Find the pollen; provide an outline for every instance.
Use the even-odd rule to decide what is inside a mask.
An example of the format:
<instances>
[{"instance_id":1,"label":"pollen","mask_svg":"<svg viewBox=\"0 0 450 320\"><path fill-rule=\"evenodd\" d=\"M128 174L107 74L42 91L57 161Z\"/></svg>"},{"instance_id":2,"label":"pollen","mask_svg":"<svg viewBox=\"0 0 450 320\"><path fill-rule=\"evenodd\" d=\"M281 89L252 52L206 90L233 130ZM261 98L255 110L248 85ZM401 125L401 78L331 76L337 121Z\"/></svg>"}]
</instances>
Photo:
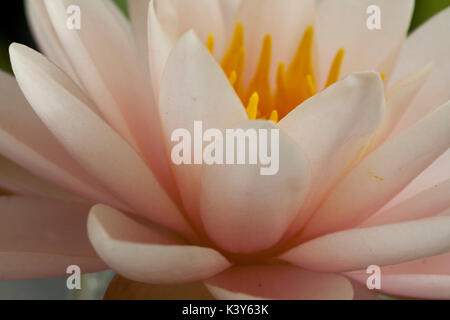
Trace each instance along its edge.
<instances>
[{"instance_id":1,"label":"pollen","mask_svg":"<svg viewBox=\"0 0 450 320\"><path fill-rule=\"evenodd\" d=\"M270 75L272 63L272 37L269 33L263 39L257 67L246 88L243 82L243 77L246 56L244 44L244 29L242 23L238 23L235 28L234 33L228 48L221 62L221 66L230 83L246 108L249 119L261 119L270 120L276 123L304 101L317 94L318 92L313 65L313 56L312 52L314 39L314 28L311 26L306 29L297 48L294 58L288 65L284 62L276 62L278 65L274 87L271 87ZM336 54L330 68L328 78L324 89L339 80L340 73L345 51L341 48ZM207 48L212 54L214 50L214 37L210 35L207 41Z\"/></svg>"}]
</instances>

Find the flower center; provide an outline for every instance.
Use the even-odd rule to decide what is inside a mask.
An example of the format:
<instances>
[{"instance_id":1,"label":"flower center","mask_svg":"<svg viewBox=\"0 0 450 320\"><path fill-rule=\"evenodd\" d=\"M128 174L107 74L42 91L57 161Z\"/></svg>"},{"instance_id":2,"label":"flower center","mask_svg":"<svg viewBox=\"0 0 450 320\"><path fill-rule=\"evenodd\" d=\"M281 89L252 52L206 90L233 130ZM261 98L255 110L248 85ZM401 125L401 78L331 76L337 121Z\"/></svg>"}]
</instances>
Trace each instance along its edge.
<instances>
[{"instance_id":1,"label":"flower center","mask_svg":"<svg viewBox=\"0 0 450 320\"><path fill-rule=\"evenodd\" d=\"M254 75L246 89L243 83L243 75L245 62L244 31L242 24L238 22L231 43L222 60L221 65L231 84L240 98L243 104L247 106L247 113L250 120L261 119L268 119L277 122L304 101L317 93L312 60L312 47L314 32L313 26L308 27L304 33L294 57L287 69L284 62L279 62L276 78L276 87L272 91L269 77L272 51L272 37L268 34L264 38L258 64ZM338 80L345 50L341 48L336 54L331 66L325 88L331 85ZM214 35L208 35L207 48L213 53L214 47Z\"/></svg>"}]
</instances>

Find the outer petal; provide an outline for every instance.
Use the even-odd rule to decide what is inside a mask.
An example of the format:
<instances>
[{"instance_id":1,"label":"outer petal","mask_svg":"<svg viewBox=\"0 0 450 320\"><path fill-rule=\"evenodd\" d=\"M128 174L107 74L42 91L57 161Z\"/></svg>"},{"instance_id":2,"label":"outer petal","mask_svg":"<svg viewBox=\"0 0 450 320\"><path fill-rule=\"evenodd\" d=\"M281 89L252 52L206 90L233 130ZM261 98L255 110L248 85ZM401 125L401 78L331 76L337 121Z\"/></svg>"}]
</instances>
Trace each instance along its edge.
<instances>
[{"instance_id":1,"label":"outer petal","mask_svg":"<svg viewBox=\"0 0 450 320\"><path fill-rule=\"evenodd\" d=\"M75 81L79 83L78 78L68 57L52 25L43 0L26 0L25 4L27 16L33 32L34 38L38 41L40 48L47 57L66 72Z\"/></svg>"},{"instance_id":2,"label":"outer petal","mask_svg":"<svg viewBox=\"0 0 450 320\"><path fill-rule=\"evenodd\" d=\"M222 53L225 40L225 29L219 0L152 0L150 5L149 14L149 50L151 53L149 57L153 83L156 97L158 97L159 86L166 61L172 48L177 40L188 30L193 29L205 45L210 33L215 37L215 52L219 57Z\"/></svg>"},{"instance_id":3,"label":"outer petal","mask_svg":"<svg viewBox=\"0 0 450 320\"><path fill-rule=\"evenodd\" d=\"M388 266L382 267L382 274L426 274L433 275L431 274L440 275L450 275L450 252L444 254L411 261L399 264Z\"/></svg>"},{"instance_id":4,"label":"outer petal","mask_svg":"<svg viewBox=\"0 0 450 320\"><path fill-rule=\"evenodd\" d=\"M150 0L133 0L128 2L129 11L132 25L135 36L141 55L143 59L147 60L148 52L148 38L147 34L148 28L148 15Z\"/></svg>"},{"instance_id":5,"label":"outer petal","mask_svg":"<svg viewBox=\"0 0 450 320\"><path fill-rule=\"evenodd\" d=\"M421 121L401 134L390 140L363 160L352 172L343 179L308 223L302 237L306 239L334 230L338 230L357 225L374 213L390 200L450 147L450 101Z\"/></svg>"},{"instance_id":6,"label":"outer petal","mask_svg":"<svg viewBox=\"0 0 450 320\"><path fill-rule=\"evenodd\" d=\"M269 140L264 141L262 137L258 136L259 152L262 144L266 146L267 150L272 150L273 143L277 146L279 154L272 153L271 163L266 165L260 163L256 164L234 164L225 165L217 164L202 167L201 217L206 230L210 237L221 247L234 253L248 253L269 249L279 241L300 208L308 192L310 183L310 166L308 158L295 142L280 130L278 141L272 137L273 131L278 128L270 121L248 121L235 127L241 129L245 132L249 129L265 131ZM261 169L271 166L273 171L268 175L263 175ZM247 142L245 151L247 155L254 153ZM226 143L230 143L227 136Z\"/></svg>"},{"instance_id":7,"label":"outer petal","mask_svg":"<svg viewBox=\"0 0 450 320\"><path fill-rule=\"evenodd\" d=\"M311 215L319 203L330 189L359 159L366 149L373 134L382 121L385 109L385 103L381 79L378 74L371 72L354 74L339 82L308 100L282 119L279 124L280 128L295 140L305 151L311 161L313 182L307 200L295 222L290 229L291 233L299 230Z\"/></svg>"},{"instance_id":8,"label":"outer petal","mask_svg":"<svg viewBox=\"0 0 450 320\"><path fill-rule=\"evenodd\" d=\"M254 266L242 266L234 267L206 281L206 285L215 298L223 300L266 299L299 300L341 300L352 299L353 295L352 285L345 277L333 274L318 273L300 269L289 265L258 265Z\"/></svg>"},{"instance_id":9,"label":"outer petal","mask_svg":"<svg viewBox=\"0 0 450 320\"><path fill-rule=\"evenodd\" d=\"M329 68L337 51L341 48L345 48L345 55L340 74L344 76L356 71L375 70L389 75L394 65L400 47L406 37L414 6L414 0L401 0L397 1L385 0L345 0L341 1L327 0L322 0L318 6L316 24L319 60L320 82L324 84L327 79ZM379 6L381 17L381 30L370 30L367 26L367 21L371 15L366 12L371 5Z\"/></svg>"},{"instance_id":10,"label":"outer petal","mask_svg":"<svg viewBox=\"0 0 450 320\"><path fill-rule=\"evenodd\" d=\"M136 63L139 57L129 23L112 2L108 0L93 1L89 0L65 0L57 1L49 0L46 4L52 22L90 98L96 103L107 122L130 144L141 152L161 184L171 194L175 194L175 188L168 168L167 159L161 139L161 127L157 107L153 99L152 92L147 70L140 63ZM66 9L70 5L79 5L82 13L82 25L80 30L69 30L66 25L67 16Z\"/></svg>"},{"instance_id":11,"label":"outer petal","mask_svg":"<svg viewBox=\"0 0 450 320\"><path fill-rule=\"evenodd\" d=\"M27 197L0 197L0 280L9 280L54 277L66 275L66 270L69 265L79 265L82 272L96 272L106 268L103 262L97 257L88 240L86 230L86 221L89 208L84 205L79 205L69 202Z\"/></svg>"},{"instance_id":12,"label":"outer petal","mask_svg":"<svg viewBox=\"0 0 450 320\"><path fill-rule=\"evenodd\" d=\"M381 125L371 143L371 145L368 151L371 151L376 148L387 140L395 127L408 109L409 104L415 97L418 92L426 82L432 70L432 64L427 64L427 65L397 81L393 86L388 89L386 96L387 103L386 114Z\"/></svg>"},{"instance_id":13,"label":"outer petal","mask_svg":"<svg viewBox=\"0 0 450 320\"><path fill-rule=\"evenodd\" d=\"M277 67L280 62L284 62L288 65L294 57L296 50L306 28L314 23L315 4L314 0L248 0L242 1L234 20L235 23L241 22L243 24L245 36L245 46L246 62L244 78L244 82L248 84L256 69L264 37L269 33L272 37L272 59L271 76L274 81Z\"/></svg>"},{"instance_id":14,"label":"outer petal","mask_svg":"<svg viewBox=\"0 0 450 320\"><path fill-rule=\"evenodd\" d=\"M186 283L201 280L212 276L228 268L230 264L223 256L213 249L183 245L178 238L154 225L140 223L113 209L102 205L97 205L91 211L88 221L88 231L91 242L98 253L107 264L119 273L130 279L142 282L163 284L170 283Z\"/></svg>"},{"instance_id":15,"label":"outer petal","mask_svg":"<svg viewBox=\"0 0 450 320\"><path fill-rule=\"evenodd\" d=\"M392 81L396 81L415 70L419 66L432 62L433 64L433 71L427 82L418 93L407 112L398 125L395 132L397 133L418 121L435 108L450 99L450 91L448 90L450 82L450 43L448 40L448 31L450 28L450 8L447 8L428 21L408 37L400 54L392 79Z\"/></svg>"},{"instance_id":16,"label":"outer petal","mask_svg":"<svg viewBox=\"0 0 450 320\"><path fill-rule=\"evenodd\" d=\"M429 217L440 213L449 208L450 208L450 179L442 183L436 185L395 206L389 208L380 212L363 222L362 226L370 226L386 224L399 222L419 219Z\"/></svg>"},{"instance_id":17,"label":"outer petal","mask_svg":"<svg viewBox=\"0 0 450 320\"><path fill-rule=\"evenodd\" d=\"M159 103L167 147L169 154L173 143L171 139L174 130L182 128L188 130L194 138L194 121L202 121L203 129L216 128L220 129L232 127L238 123L247 120L245 109L220 68L194 33L190 31L183 36L176 45L171 54L162 80ZM185 165L178 166L172 165L173 170L182 198L185 207L194 221L198 221L198 203L199 199L201 166Z\"/></svg>"},{"instance_id":18,"label":"outer petal","mask_svg":"<svg viewBox=\"0 0 450 320\"><path fill-rule=\"evenodd\" d=\"M364 269L371 265L389 265L444 253L450 251L450 216L443 216L395 224L348 230L326 235L302 244L282 255L281 259L308 269L327 272L340 272Z\"/></svg>"},{"instance_id":19,"label":"outer petal","mask_svg":"<svg viewBox=\"0 0 450 320\"><path fill-rule=\"evenodd\" d=\"M44 180L37 177L4 157L0 156L0 187L4 188L17 194L33 196L39 196L62 200L80 201L82 202L83 200L73 195L62 190L56 186Z\"/></svg>"},{"instance_id":20,"label":"outer petal","mask_svg":"<svg viewBox=\"0 0 450 320\"><path fill-rule=\"evenodd\" d=\"M82 93L78 91L76 85L42 56L26 47L16 45L11 48L12 64L20 86L37 114L75 159L90 173L98 179L105 187L135 210L137 214L143 215L159 223L172 228L185 234L190 232L190 228L174 204L158 183L154 176L136 152L113 130L85 104L86 98L82 99Z\"/></svg>"},{"instance_id":21,"label":"outer petal","mask_svg":"<svg viewBox=\"0 0 450 320\"><path fill-rule=\"evenodd\" d=\"M24 97L15 79L7 73L0 71L0 151L3 155L42 178L47 179L59 186L76 194L93 201L106 203L123 208L127 207L119 202L82 169L61 146L51 133L36 115Z\"/></svg>"},{"instance_id":22,"label":"outer petal","mask_svg":"<svg viewBox=\"0 0 450 320\"><path fill-rule=\"evenodd\" d=\"M382 282L380 291L388 295L413 298L426 299L450 299L450 275L437 275L415 274L404 274L392 275L382 275ZM362 282L366 282L366 278L362 275L354 276L354 278Z\"/></svg>"}]
</instances>

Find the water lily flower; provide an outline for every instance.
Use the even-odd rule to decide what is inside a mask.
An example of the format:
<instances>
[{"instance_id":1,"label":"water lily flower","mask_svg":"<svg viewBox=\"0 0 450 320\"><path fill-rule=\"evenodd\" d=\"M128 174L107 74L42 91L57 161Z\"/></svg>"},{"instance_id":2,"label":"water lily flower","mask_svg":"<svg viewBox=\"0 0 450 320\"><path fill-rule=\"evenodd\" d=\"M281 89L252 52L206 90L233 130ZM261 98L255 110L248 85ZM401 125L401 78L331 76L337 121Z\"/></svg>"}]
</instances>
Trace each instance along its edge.
<instances>
[{"instance_id":1,"label":"water lily flower","mask_svg":"<svg viewBox=\"0 0 450 320\"><path fill-rule=\"evenodd\" d=\"M194 299L212 295L218 299L262 298L277 299L346 299L375 297L366 286L367 266L381 266L381 292L393 296L450 299L450 45L447 34L450 27L450 8L443 11L407 37L414 1L369 0L194 0L130 0L130 21L109 0L27 0L27 16L44 55L17 43L9 47L15 77L0 72L0 171L0 186L11 194L0 197L0 279L27 279L65 275L67 265L79 265L84 273L111 268L121 275L110 285L113 291L127 283L127 293L116 292L115 297L182 297ZM279 173L273 176L261 176L258 165L176 165L170 161L171 133L179 127L191 130L196 120L202 120L204 128L279 128ZM366 28L367 6L377 4L382 12L380 31ZM81 13L81 29L67 28L68 6L78 5Z\"/></svg>"}]
</instances>

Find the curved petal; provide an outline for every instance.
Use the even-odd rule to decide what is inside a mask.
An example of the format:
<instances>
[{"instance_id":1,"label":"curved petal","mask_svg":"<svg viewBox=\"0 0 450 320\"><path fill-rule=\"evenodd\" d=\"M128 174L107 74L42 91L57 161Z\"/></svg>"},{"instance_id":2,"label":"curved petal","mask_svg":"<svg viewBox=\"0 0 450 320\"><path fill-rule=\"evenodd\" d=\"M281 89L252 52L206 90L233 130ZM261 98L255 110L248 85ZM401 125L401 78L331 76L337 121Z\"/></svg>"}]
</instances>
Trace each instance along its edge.
<instances>
[{"instance_id":1,"label":"curved petal","mask_svg":"<svg viewBox=\"0 0 450 320\"><path fill-rule=\"evenodd\" d=\"M148 33L149 39L150 65L155 94L157 99L164 68L170 52L177 40L188 30L193 29L205 45L210 34L214 35L215 42L215 55L219 56L222 53L225 42L225 29L220 4L220 0L160 0L162 1L152 0L150 4L149 13L149 29Z\"/></svg>"},{"instance_id":2,"label":"curved petal","mask_svg":"<svg viewBox=\"0 0 450 320\"><path fill-rule=\"evenodd\" d=\"M324 233L351 227L360 223L376 212L404 188L450 147L450 102L449 102L418 123L387 142L368 156L340 182L317 212L311 218L302 235L303 239L308 239Z\"/></svg>"},{"instance_id":3,"label":"curved petal","mask_svg":"<svg viewBox=\"0 0 450 320\"><path fill-rule=\"evenodd\" d=\"M106 300L212 300L213 298L206 287L202 282L197 282L186 284L182 284L170 285L166 284L162 285L149 284L132 281L122 277L120 275L116 275L111 281L103 299Z\"/></svg>"},{"instance_id":4,"label":"curved petal","mask_svg":"<svg viewBox=\"0 0 450 320\"><path fill-rule=\"evenodd\" d=\"M119 273L128 278L136 281L159 284L186 283L206 279L228 268L230 264L222 255L213 249L184 245L179 238L153 225L140 223L111 208L101 205L97 205L92 209L88 219L88 231L89 237L95 249L101 258L112 268Z\"/></svg>"},{"instance_id":5,"label":"curved petal","mask_svg":"<svg viewBox=\"0 0 450 320\"><path fill-rule=\"evenodd\" d=\"M399 274L393 275L387 274L389 275L382 275L382 282L380 291L386 294L394 296L424 299L450 299L450 275L439 275L417 274ZM354 276L352 277L361 282L366 282L366 277L362 275Z\"/></svg>"},{"instance_id":6,"label":"curved petal","mask_svg":"<svg viewBox=\"0 0 450 320\"><path fill-rule=\"evenodd\" d=\"M447 8L429 20L423 25L417 29L408 37L400 54L394 73L392 77L392 81L396 81L415 70L419 66L429 63L433 63L433 70L427 82L417 94L405 115L397 126L395 132L398 133L418 121L435 108L450 99L450 92L448 89L450 81L450 43L448 40L448 31L450 28L450 8Z\"/></svg>"},{"instance_id":7,"label":"curved petal","mask_svg":"<svg viewBox=\"0 0 450 320\"><path fill-rule=\"evenodd\" d=\"M296 50L306 28L314 23L315 7L315 0L247 0L242 1L234 19L234 23L242 23L244 30L244 42L246 59L246 63L244 75L244 81L246 85L255 73L264 37L269 33L272 37L271 79L274 81L276 76L277 67L280 62L290 63L294 57Z\"/></svg>"},{"instance_id":8,"label":"curved petal","mask_svg":"<svg viewBox=\"0 0 450 320\"><path fill-rule=\"evenodd\" d=\"M222 71L209 53L205 46L201 44L196 35L191 31L183 36L174 47L167 63L161 86L159 104L167 148L169 153L172 145L172 135L176 129L187 129L194 138L194 121L202 121L203 129L215 128L219 129L232 127L238 123L247 120L245 109ZM198 222L198 207L200 184L200 175L201 169L200 165L190 166L185 165L177 166L172 163L172 169L186 209L195 222Z\"/></svg>"},{"instance_id":9,"label":"curved petal","mask_svg":"<svg viewBox=\"0 0 450 320\"><path fill-rule=\"evenodd\" d=\"M318 6L316 22L318 52L319 56L320 83L325 84L330 66L339 48L345 48L345 55L340 73L344 76L357 71L374 70L390 75L401 45L406 37L414 7L414 0L393 1L389 0L345 0L341 1L327 0L322 0ZM372 5L377 5L380 11L381 29L372 30L368 28L367 23L373 13L366 13Z\"/></svg>"},{"instance_id":10,"label":"curved petal","mask_svg":"<svg viewBox=\"0 0 450 320\"><path fill-rule=\"evenodd\" d=\"M302 147L311 161L312 171L312 185L307 199L295 222L290 229L289 236L298 231L310 217L313 212L332 186L336 184L361 157L368 145L373 134L382 121L385 110L385 102L382 83L379 74L372 72L367 72L352 75L330 87L303 103L279 122L280 128L296 141L298 145Z\"/></svg>"},{"instance_id":11,"label":"curved petal","mask_svg":"<svg viewBox=\"0 0 450 320\"><path fill-rule=\"evenodd\" d=\"M40 177L48 180L64 189L95 202L104 202L122 208L127 208L111 195L80 167L63 148L34 112L23 95L14 77L0 70L0 150L1 154Z\"/></svg>"},{"instance_id":12,"label":"curved petal","mask_svg":"<svg viewBox=\"0 0 450 320\"><path fill-rule=\"evenodd\" d=\"M244 163L205 165L202 170L201 217L207 234L222 248L234 253L244 253L255 252L269 249L279 241L299 210L308 192L310 183L310 166L308 158L295 142L276 127L272 121L250 120L240 124L233 129L241 129L243 137L251 141L252 133L259 146L246 143L243 149L237 150L245 155L256 155L259 151L259 160L252 164L249 159ZM270 163L262 163L261 152L262 148L271 151ZM230 152L230 142L239 140L226 134L226 151ZM267 140L260 134L264 132ZM227 160L230 155L226 154Z\"/></svg>"},{"instance_id":13,"label":"curved petal","mask_svg":"<svg viewBox=\"0 0 450 320\"><path fill-rule=\"evenodd\" d=\"M374 215L362 223L361 226L371 226L394 223L405 221L414 220L429 217L440 213L449 208L450 208L450 179L442 183L438 184L399 204Z\"/></svg>"},{"instance_id":14,"label":"curved petal","mask_svg":"<svg viewBox=\"0 0 450 320\"><path fill-rule=\"evenodd\" d=\"M26 0L25 5L26 13L33 32L33 35L39 44L40 48L47 57L54 63L64 70L75 82L79 83L79 80L67 55L52 25L43 0Z\"/></svg>"},{"instance_id":15,"label":"curved petal","mask_svg":"<svg viewBox=\"0 0 450 320\"><path fill-rule=\"evenodd\" d=\"M84 273L94 272L106 269L105 265L96 255L88 240L86 229L86 223L89 207L71 202L60 201L28 197L0 197L0 280L7 280L41 278L54 277L67 275L66 270L69 265L78 265Z\"/></svg>"},{"instance_id":16,"label":"curved petal","mask_svg":"<svg viewBox=\"0 0 450 320\"><path fill-rule=\"evenodd\" d=\"M401 79L389 88L386 94L387 98L386 114L380 127L377 131L376 135L372 141L369 152L376 148L387 140L395 127L408 109L410 102L414 99L418 92L426 82L432 70L432 64L427 64L425 66Z\"/></svg>"},{"instance_id":17,"label":"curved petal","mask_svg":"<svg viewBox=\"0 0 450 320\"><path fill-rule=\"evenodd\" d=\"M131 22L140 53L143 59L147 60L148 52L148 38L147 34L148 28L148 16L150 0L134 0L128 2L128 7L130 15Z\"/></svg>"},{"instance_id":18,"label":"curved petal","mask_svg":"<svg viewBox=\"0 0 450 320\"><path fill-rule=\"evenodd\" d=\"M444 253L450 251L450 216L442 216L395 224L347 230L326 235L307 242L283 254L281 259L308 269L326 272L340 272L364 269L371 265L376 265L380 266L394 264Z\"/></svg>"},{"instance_id":19,"label":"curved petal","mask_svg":"<svg viewBox=\"0 0 450 320\"><path fill-rule=\"evenodd\" d=\"M386 210L403 202L417 195L426 190L434 187L442 183L450 178L450 150L448 150L442 155L418 176L404 189L397 195L387 204L379 211Z\"/></svg>"},{"instance_id":20,"label":"curved petal","mask_svg":"<svg viewBox=\"0 0 450 320\"><path fill-rule=\"evenodd\" d=\"M151 84L149 80L147 69L137 62L139 57L138 52L129 23L119 11L112 1L71 0L51 1L46 1L47 9L56 31L68 54L88 95L97 105L106 121L131 145L136 149L140 151L163 187L172 195L176 193L174 185L167 162L167 157L162 143L160 119L157 107L152 95ZM67 16L66 9L69 5L78 5L82 13L82 27L78 30L71 30L67 28L66 23Z\"/></svg>"},{"instance_id":21,"label":"curved petal","mask_svg":"<svg viewBox=\"0 0 450 320\"><path fill-rule=\"evenodd\" d=\"M30 102L34 110L62 144L77 161L108 190L140 214L168 227L189 235L191 230L175 205L161 187L152 173L135 151L93 111L85 104L86 99L69 78L42 56L36 52L24 46L12 45L11 50L12 64L20 86Z\"/></svg>"},{"instance_id":22,"label":"curved petal","mask_svg":"<svg viewBox=\"0 0 450 320\"><path fill-rule=\"evenodd\" d=\"M84 200L62 190L56 186L46 181L35 176L28 171L0 155L0 187L21 195L38 196L55 199L56 200L63 200L83 202Z\"/></svg>"},{"instance_id":23,"label":"curved petal","mask_svg":"<svg viewBox=\"0 0 450 320\"><path fill-rule=\"evenodd\" d=\"M444 254L426 258L414 260L407 262L390 266L386 266L382 268L382 274L421 274L450 275L450 252Z\"/></svg>"},{"instance_id":24,"label":"curved petal","mask_svg":"<svg viewBox=\"0 0 450 320\"><path fill-rule=\"evenodd\" d=\"M345 300L353 298L353 292L351 283L345 277L334 274L318 273L300 269L289 265L251 265L249 266L239 266L231 268L224 272L212 278L205 281L208 288L215 298L223 300L249 300L264 299L297 300Z\"/></svg>"}]
</instances>

